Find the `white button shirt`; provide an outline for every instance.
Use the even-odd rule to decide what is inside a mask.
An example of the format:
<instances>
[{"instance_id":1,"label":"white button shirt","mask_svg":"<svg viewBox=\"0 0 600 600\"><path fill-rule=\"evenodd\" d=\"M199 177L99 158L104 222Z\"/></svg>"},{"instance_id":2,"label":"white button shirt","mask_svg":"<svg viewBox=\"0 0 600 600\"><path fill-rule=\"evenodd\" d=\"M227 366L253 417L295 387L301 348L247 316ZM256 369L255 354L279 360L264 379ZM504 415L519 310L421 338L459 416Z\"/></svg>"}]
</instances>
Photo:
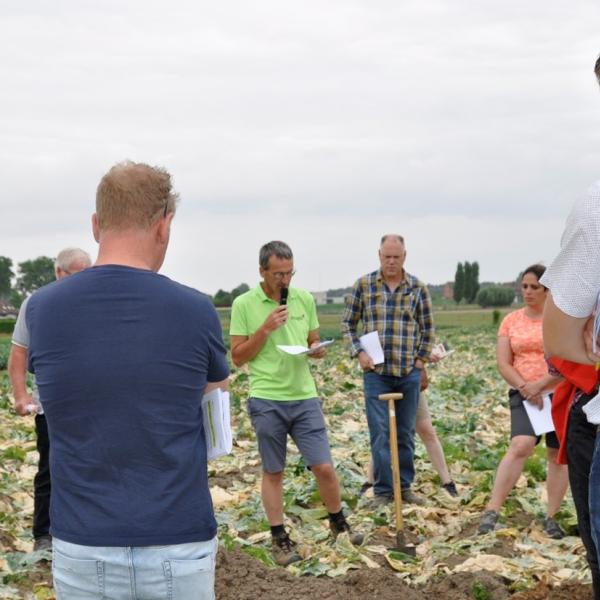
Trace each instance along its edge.
<instances>
[{"instance_id":1,"label":"white button shirt","mask_svg":"<svg viewBox=\"0 0 600 600\"><path fill-rule=\"evenodd\" d=\"M592 314L600 291L600 181L596 181L588 190L587 194L576 202L568 218L561 240L561 250L541 279L541 283L551 290L554 303L564 313L572 317L583 318Z\"/></svg>"}]
</instances>

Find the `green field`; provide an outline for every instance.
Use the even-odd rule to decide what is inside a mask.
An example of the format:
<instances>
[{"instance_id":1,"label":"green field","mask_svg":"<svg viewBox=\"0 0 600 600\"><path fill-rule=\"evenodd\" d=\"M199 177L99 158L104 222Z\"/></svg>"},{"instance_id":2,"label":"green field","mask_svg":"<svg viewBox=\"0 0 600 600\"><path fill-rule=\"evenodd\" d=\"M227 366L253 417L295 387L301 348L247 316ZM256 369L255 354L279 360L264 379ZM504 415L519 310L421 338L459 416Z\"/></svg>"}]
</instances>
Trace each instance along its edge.
<instances>
[{"instance_id":1,"label":"green field","mask_svg":"<svg viewBox=\"0 0 600 600\"><path fill-rule=\"evenodd\" d=\"M290 446L284 496L287 521L294 539L308 551L304 560L287 568L296 575L337 577L349 572L372 568L396 570L403 581L417 587L449 573L454 577L466 577L461 564L471 561L476 569L492 570L503 589L503 597L546 580L556 585L564 578L588 582L588 572L580 541L573 535L555 542L544 537L540 521L545 514L545 449L540 445L525 465L523 476L503 506L501 520L504 528L496 534L477 535L474 527L487 503L495 470L507 447L510 429L507 385L497 372L495 355L496 331L491 310L436 311L438 337L456 352L430 369L429 406L451 473L461 495L452 500L442 489L422 443L417 439L415 492L426 499L426 507L411 507L405 511L405 526L418 548L417 559L406 563L388 549L395 539L393 506L374 511L359 493L370 458L368 429L365 422L362 373L341 342L332 345L324 358L310 364L323 403L332 453L343 488L342 497L353 527L369 536L362 548L330 541L324 510L314 480L297 451ZM37 459L33 417L16 418L6 372L0 371L0 528L2 532L0 598L49 600L53 598L47 554L31 554L32 480ZM248 367L232 368L230 387L235 444L232 454L209 464L210 483L216 510L222 554L241 551L272 567L267 521L260 502L259 455L245 400L249 395ZM342 307L318 307L323 336L339 337L339 323ZM567 497L557 518L570 534L575 533L575 517L572 502ZM230 310L219 310L227 333ZM239 554L231 554L219 567L239 560ZM0 344L8 348L9 336L0 336Z\"/></svg>"},{"instance_id":2,"label":"green field","mask_svg":"<svg viewBox=\"0 0 600 600\"><path fill-rule=\"evenodd\" d=\"M494 322L494 310L477 308L471 308L444 310L434 310L434 321L438 337L443 341L444 335L449 330L480 330L488 327L494 329L498 327ZM318 305L317 310L320 326L321 339L341 339L340 324L344 306L338 303L337 305ZM218 308L218 312L221 319L226 346L229 347L229 338L228 334L231 310L230 308ZM512 310L513 308L498 309L499 319Z\"/></svg>"}]
</instances>

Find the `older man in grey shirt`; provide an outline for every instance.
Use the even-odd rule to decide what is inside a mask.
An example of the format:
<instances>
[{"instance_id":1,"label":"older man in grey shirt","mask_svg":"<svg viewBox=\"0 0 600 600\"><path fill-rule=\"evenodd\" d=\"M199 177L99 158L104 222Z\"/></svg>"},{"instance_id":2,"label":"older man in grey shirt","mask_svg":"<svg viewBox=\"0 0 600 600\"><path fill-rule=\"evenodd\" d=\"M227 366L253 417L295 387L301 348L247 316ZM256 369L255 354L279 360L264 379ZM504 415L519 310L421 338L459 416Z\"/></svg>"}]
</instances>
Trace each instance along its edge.
<instances>
[{"instance_id":1,"label":"older man in grey shirt","mask_svg":"<svg viewBox=\"0 0 600 600\"><path fill-rule=\"evenodd\" d=\"M50 521L49 514L50 495L49 446L46 420L43 414L36 386L34 381L31 394L28 390L26 381L29 340L29 333L25 316L29 297L22 304L14 329L8 367L9 377L13 392L16 413L22 416L36 412L35 420L37 439L37 448L39 455L38 470L34 479L34 511L33 526L34 550L50 549L52 542L49 532ZM67 248L59 253L55 263L55 275L57 280L92 266L90 258L86 251L76 248Z\"/></svg>"}]
</instances>

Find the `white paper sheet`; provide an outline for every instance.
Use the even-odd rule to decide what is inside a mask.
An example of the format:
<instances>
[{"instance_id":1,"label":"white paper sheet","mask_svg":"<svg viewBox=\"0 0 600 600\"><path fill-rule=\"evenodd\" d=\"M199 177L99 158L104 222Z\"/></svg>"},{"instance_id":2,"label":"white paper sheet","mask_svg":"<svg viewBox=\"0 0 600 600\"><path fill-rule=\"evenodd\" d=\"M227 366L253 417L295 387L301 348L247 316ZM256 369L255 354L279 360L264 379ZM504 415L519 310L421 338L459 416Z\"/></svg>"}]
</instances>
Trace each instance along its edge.
<instances>
[{"instance_id":1,"label":"white paper sheet","mask_svg":"<svg viewBox=\"0 0 600 600\"><path fill-rule=\"evenodd\" d=\"M230 403L229 392L223 392L220 388L216 388L204 395L201 402L203 417L204 430L207 448L207 459L211 460L232 452L232 436L230 416Z\"/></svg>"},{"instance_id":2,"label":"white paper sheet","mask_svg":"<svg viewBox=\"0 0 600 600\"><path fill-rule=\"evenodd\" d=\"M359 338L362 348L373 361L375 365L384 363L384 354L377 330L363 335Z\"/></svg>"},{"instance_id":3,"label":"white paper sheet","mask_svg":"<svg viewBox=\"0 0 600 600\"><path fill-rule=\"evenodd\" d=\"M277 348L286 353L292 355L310 354L321 348L330 345L335 341L333 339L320 342L317 346L310 348L305 346L297 345L277 345Z\"/></svg>"},{"instance_id":4,"label":"white paper sheet","mask_svg":"<svg viewBox=\"0 0 600 600\"><path fill-rule=\"evenodd\" d=\"M441 343L434 345L432 350L431 355L433 359L441 360L452 354L455 350L454 349L446 350L445 346Z\"/></svg>"},{"instance_id":5,"label":"white paper sheet","mask_svg":"<svg viewBox=\"0 0 600 600\"><path fill-rule=\"evenodd\" d=\"M586 418L588 422L594 425L600 425L600 393L593 398L586 403L582 408L583 412L586 414Z\"/></svg>"},{"instance_id":6,"label":"white paper sheet","mask_svg":"<svg viewBox=\"0 0 600 600\"><path fill-rule=\"evenodd\" d=\"M549 395L544 395L543 398L544 405L542 410L525 400L524 405L533 428L536 435L541 435L555 430L551 414L551 401Z\"/></svg>"}]
</instances>

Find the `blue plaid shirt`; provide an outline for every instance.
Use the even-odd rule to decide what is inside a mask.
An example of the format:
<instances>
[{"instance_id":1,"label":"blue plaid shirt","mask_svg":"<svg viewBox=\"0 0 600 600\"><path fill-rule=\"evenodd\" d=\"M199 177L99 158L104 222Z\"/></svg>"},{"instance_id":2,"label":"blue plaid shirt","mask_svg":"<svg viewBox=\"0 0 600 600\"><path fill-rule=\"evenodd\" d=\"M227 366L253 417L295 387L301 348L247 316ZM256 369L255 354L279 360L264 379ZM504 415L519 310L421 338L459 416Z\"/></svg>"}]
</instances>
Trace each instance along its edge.
<instances>
[{"instance_id":1,"label":"blue plaid shirt","mask_svg":"<svg viewBox=\"0 0 600 600\"><path fill-rule=\"evenodd\" d=\"M352 293L347 299L341 325L342 335L351 348L351 354L354 358L362 349L357 332L357 324L362 321L364 333L377 331L384 351L385 362L381 365L377 365L375 371L381 374L401 377L407 375L413 368L416 359L428 360L432 349L434 334L431 300L426 286L415 277L405 272L404 279L392 293L384 281L381 271L379 270L362 277L355 283Z\"/></svg>"}]
</instances>

